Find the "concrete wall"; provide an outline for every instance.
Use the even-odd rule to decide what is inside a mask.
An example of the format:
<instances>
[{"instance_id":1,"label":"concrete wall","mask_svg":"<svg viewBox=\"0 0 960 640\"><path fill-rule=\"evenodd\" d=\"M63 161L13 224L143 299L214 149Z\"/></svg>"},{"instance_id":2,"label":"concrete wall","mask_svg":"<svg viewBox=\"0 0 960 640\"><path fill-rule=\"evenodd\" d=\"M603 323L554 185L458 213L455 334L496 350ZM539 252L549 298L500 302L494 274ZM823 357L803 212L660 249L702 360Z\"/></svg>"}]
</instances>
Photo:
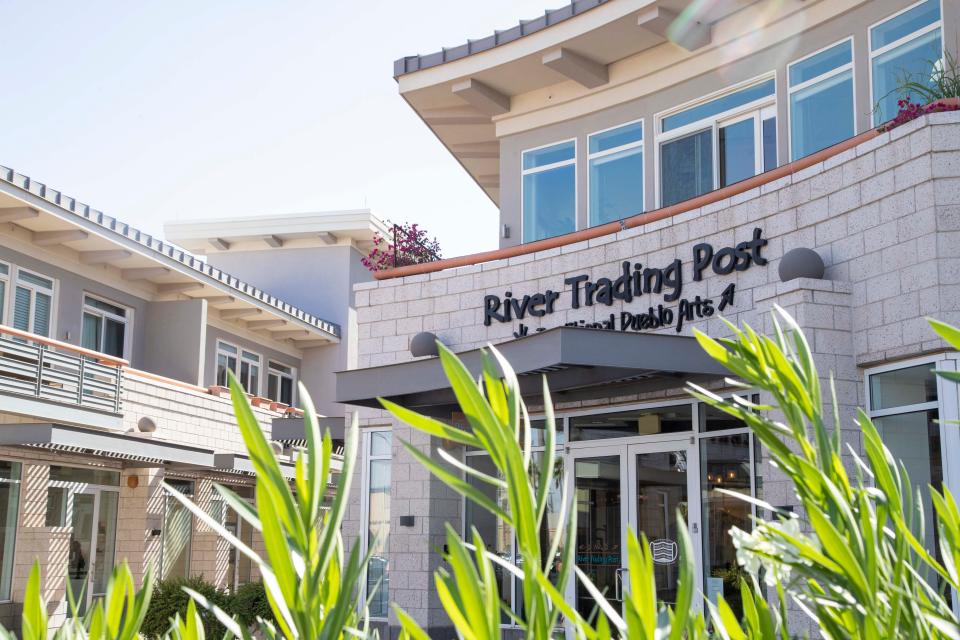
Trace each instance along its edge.
<instances>
[{"instance_id":1,"label":"concrete wall","mask_svg":"<svg viewBox=\"0 0 960 640\"><path fill-rule=\"evenodd\" d=\"M656 114L764 74L774 73L776 78L777 132L779 165L789 161L787 117L788 105L786 72L787 64L852 35L854 42L854 64L855 122L857 132L865 131L872 126L871 114L874 106L870 93L868 26L912 4L916 0L886 0L882 2L867 2L851 10L841 18L818 25L766 49L757 50L724 65L722 74L714 70L657 91L576 119L552 123L500 139L500 225L507 224L511 229L511 238L500 238L500 246L513 246L522 243L521 163L523 150L575 138L577 143L577 229L588 227L589 190L588 185L587 136L592 133L641 119L644 124L644 203L637 202L637 213L658 208L655 163L659 161L655 143ZM945 1L943 41L947 49L957 55L960 29L960 8Z\"/></svg>"},{"instance_id":2,"label":"concrete wall","mask_svg":"<svg viewBox=\"0 0 960 640\"><path fill-rule=\"evenodd\" d=\"M148 302L146 306L144 353L142 368L147 371L193 384L203 385L207 368L206 351L207 302L203 299L192 300Z\"/></svg>"}]
</instances>

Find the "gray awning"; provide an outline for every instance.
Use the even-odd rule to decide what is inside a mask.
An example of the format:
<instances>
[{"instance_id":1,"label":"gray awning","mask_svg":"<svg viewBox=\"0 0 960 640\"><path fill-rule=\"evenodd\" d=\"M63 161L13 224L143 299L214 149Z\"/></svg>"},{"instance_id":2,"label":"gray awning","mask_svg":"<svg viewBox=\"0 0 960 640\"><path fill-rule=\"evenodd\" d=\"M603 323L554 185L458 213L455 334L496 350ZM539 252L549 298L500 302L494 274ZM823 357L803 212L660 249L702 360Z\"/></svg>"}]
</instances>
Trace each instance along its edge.
<instances>
[{"instance_id":1,"label":"gray awning","mask_svg":"<svg viewBox=\"0 0 960 640\"><path fill-rule=\"evenodd\" d=\"M137 465L154 466L173 465L189 467L214 467L214 454L211 450L134 435L98 431L86 428L49 423L0 424L0 445L29 446L117 459Z\"/></svg>"},{"instance_id":2,"label":"gray awning","mask_svg":"<svg viewBox=\"0 0 960 640\"><path fill-rule=\"evenodd\" d=\"M227 472L231 472L244 473L252 475L256 475L256 471L248 455L229 453L218 453L214 455L214 461L213 465L216 469ZM290 479L295 478L295 465L289 462L279 461L280 470L286 478Z\"/></svg>"},{"instance_id":3,"label":"gray awning","mask_svg":"<svg viewBox=\"0 0 960 640\"><path fill-rule=\"evenodd\" d=\"M681 386L688 380L701 381L726 375L727 371L703 351L693 337L663 334L624 332L573 327L559 327L496 345L517 372L524 397L534 399L542 395L541 375L546 375L552 394L556 400L586 399L628 393L652 391ZM437 357L396 364L337 373L336 396L338 402L379 408L376 397L386 397L407 407L448 407L456 403ZM478 375L481 370L480 349L458 354L473 374Z\"/></svg>"}]
</instances>

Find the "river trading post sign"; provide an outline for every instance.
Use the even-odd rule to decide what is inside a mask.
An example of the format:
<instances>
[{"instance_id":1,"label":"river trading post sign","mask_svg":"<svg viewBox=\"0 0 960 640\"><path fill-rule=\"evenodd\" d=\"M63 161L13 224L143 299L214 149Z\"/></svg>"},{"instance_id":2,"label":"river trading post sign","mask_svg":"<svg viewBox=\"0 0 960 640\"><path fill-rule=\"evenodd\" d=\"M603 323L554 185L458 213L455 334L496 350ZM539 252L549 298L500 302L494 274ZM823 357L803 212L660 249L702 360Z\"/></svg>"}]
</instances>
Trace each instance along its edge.
<instances>
[{"instance_id":1,"label":"river trading post sign","mask_svg":"<svg viewBox=\"0 0 960 640\"><path fill-rule=\"evenodd\" d=\"M642 312L622 311L619 315L611 314L608 319L597 322L573 321L565 325L624 331L640 331L672 326L680 333L684 322L711 316L718 311L722 311L734 301L735 283L728 284L717 300L698 296L692 299L681 298L684 279L681 259L677 258L664 268L645 267L639 262L623 261L621 273L615 278L600 277L594 282L585 274L565 278L564 283L573 310L600 304L611 306L617 301L628 303L645 294L661 295L665 303L678 302L675 308L661 304ZM755 264L763 267L769 261L761 255L761 250L767 243L760 228L754 228L751 239L716 251L709 243L698 243L692 247L692 281L701 281L707 268L721 276L748 269ZM484 326L490 326L493 321L510 322L530 317L539 318L552 314L563 292L548 290L518 298L509 290L502 296L490 295L484 296ZM529 328L521 323L515 337L528 335Z\"/></svg>"}]
</instances>

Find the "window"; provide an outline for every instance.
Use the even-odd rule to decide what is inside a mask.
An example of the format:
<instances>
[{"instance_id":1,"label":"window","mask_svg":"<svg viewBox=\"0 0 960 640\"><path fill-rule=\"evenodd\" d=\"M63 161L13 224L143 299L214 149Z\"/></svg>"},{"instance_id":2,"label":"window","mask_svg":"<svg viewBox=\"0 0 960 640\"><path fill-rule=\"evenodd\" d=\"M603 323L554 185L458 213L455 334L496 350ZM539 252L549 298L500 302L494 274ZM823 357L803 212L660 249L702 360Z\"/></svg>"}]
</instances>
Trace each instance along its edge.
<instances>
[{"instance_id":1,"label":"window","mask_svg":"<svg viewBox=\"0 0 960 640\"><path fill-rule=\"evenodd\" d=\"M0 324L5 324L5 316L7 293L9 290L9 282L10 266L4 263L0 263Z\"/></svg>"},{"instance_id":2,"label":"window","mask_svg":"<svg viewBox=\"0 0 960 640\"><path fill-rule=\"evenodd\" d=\"M295 383L294 370L292 367L273 361L269 361L268 366L267 389L267 397L271 399L290 406L294 405L294 391Z\"/></svg>"},{"instance_id":3,"label":"window","mask_svg":"<svg viewBox=\"0 0 960 640\"><path fill-rule=\"evenodd\" d=\"M236 376L241 385L247 393L256 395L260 394L261 362L261 356L223 341L217 340L217 357L216 384L220 386L228 386L227 370L232 371Z\"/></svg>"},{"instance_id":4,"label":"window","mask_svg":"<svg viewBox=\"0 0 960 640\"><path fill-rule=\"evenodd\" d=\"M222 341L217 341L217 355L216 384L220 386L228 386L228 377L227 372L232 371L236 374L238 367L238 348Z\"/></svg>"},{"instance_id":5,"label":"window","mask_svg":"<svg viewBox=\"0 0 960 640\"><path fill-rule=\"evenodd\" d=\"M371 555L367 571L366 592L368 599L372 593L369 610L371 617L387 617L389 610L389 578L388 567L390 520L390 491L392 436L391 431L371 431L366 434L366 463L365 475L366 495L365 514L366 525L365 529L366 545Z\"/></svg>"},{"instance_id":6,"label":"window","mask_svg":"<svg viewBox=\"0 0 960 640\"><path fill-rule=\"evenodd\" d=\"M261 360L259 355L250 351L242 350L241 353L239 381L248 394L260 394L260 382Z\"/></svg>"},{"instance_id":7,"label":"window","mask_svg":"<svg viewBox=\"0 0 960 640\"><path fill-rule=\"evenodd\" d=\"M217 497L212 502L211 516L225 527L232 534L236 536L249 547L253 547L253 528L239 516L237 512L226 505L222 498ZM229 544L225 581L226 587L232 590L243 584L250 582L252 578L252 562L246 555L238 553L235 547ZM249 486L230 487L237 496L252 504L254 500L254 488Z\"/></svg>"},{"instance_id":8,"label":"window","mask_svg":"<svg viewBox=\"0 0 960 640\"><path fill-rule=\"evenodd\" d=\"M588 137L589 194L589 222L590 226L616 221L643 211L643 122L639 121L593 134Z\"/></svg>"},{"instance_id":9,"label":"window","mask_svg":"<svg viewBox=\"0 0 960 640\"><path fill-rule=\"evenodd\" d=\"M796 160L837 143L854 135L853 40L848 39L788 65L788 84L791 160Z\"/></svg>"},{"instance_id":10,"label":"window","mask_svg":"<svg viewBox=\"0 0 960 640\"><path fill-rule=\"evenodd\" d=\"M52 311L54 296L54 280L22 269L17 269L15 289L12 302L12 324L14 328L46 337L51 337L52 321Z\"/></svg>"},{"instance_id":11,"label":"window","mask_svg":"<svg viewBox=\"0 0 960 640\"><path fill-rule=\"evenodd\" d=\"M898 112L897 100L904 97L897 92L899 81L906 80L931 85L934 65L943 63L942 26L939 0L924 0L890 17L871 28L869 34L871 83L872 97L875 108L873 115L874 124L878 125L893 118Z\"/></svg>"},{"instance_id":12,"label":"window","mask_svg":"<svg viewBox=\"0 0 960 640\"><path fill-rule=\"evenodd\" d=\"M522 152L522 232L523 242L529 242L576 231L576 144L574 139L549 146Z\"/></svg>"},{"instance_id":13,"label":"window","mask_svg":"<svg viewBox=\"0 0 960 640\"><path fill-rule=\"evenodd\" d=\"M21 474L21 463L0 460L0 600L10 600L13 569L14 549L18 520Z\"/></svg>"},{"instance_id":14,"label":"window","mask_svg":"<svg viewBox=\"0 0 960 640\"><path fill-rule=\"evenodd\" d=\"M133 312L127 308L120 306L90 295L84 295L81 347L123 358L127 353L127 324Z\"/></svg>"},{"instance_id":15,"label":"window","mask_svg":"<svg viewBox=\"0 0 960 640\"><path fill-rule=\"evenodd\" d=\"M776 135L775 80L768 79L661 117L658 138L660 158L660 205L668 206L751 177L776 166Z\"/></svg>"},{"instance_id":16,"label":"window","mask_svg":"<svg viewBox=\"0 0 960 640\"><path fill-rule=\"evenodd\" d=\"M173 497L165 494L165 507L164 524L162 532L161 579L184 578L189 577L193 522L193 516L186 507ZM167 479L167 483L174 489L192 499L194 493L194 482L176 479Z\"/></svg>"},{"instance_id":17,"label":"window","mask_svg":"<svg viewBox=\"0 0 960 640\"><path fill-rule=\"evenodd\" d=\"M592 440L664 433L675 433L693 430L693 419L691 405L686 403L662 407L645 407L632 410L569 417L570 441Z\"/></svg>"}]
</instances>

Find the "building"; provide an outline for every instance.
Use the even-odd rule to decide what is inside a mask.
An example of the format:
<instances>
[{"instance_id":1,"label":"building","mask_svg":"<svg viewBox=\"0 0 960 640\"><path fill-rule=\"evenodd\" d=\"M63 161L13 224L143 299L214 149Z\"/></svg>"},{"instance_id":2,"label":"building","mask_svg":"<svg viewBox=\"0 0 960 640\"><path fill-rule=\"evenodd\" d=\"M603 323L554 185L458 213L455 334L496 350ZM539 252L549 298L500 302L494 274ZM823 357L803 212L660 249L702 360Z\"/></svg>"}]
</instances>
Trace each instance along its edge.
<instances>
[{"instance_id":1,"label":"building","mask_svg":"<svg viewBox=\"0 0 960 640\"><path fill-rule=\"evenodd\" d=\"M359 343L358 368L338 374L336 399L359 408L366 426L367 458L358 473L356 506L345 536L390 532L376 553L387 593L372 608L381 625L397 628L386 602L397 602L436 638L453 637L433 585L432 572L440 566L445 522L465 530L472 525L505 558L514 557L512 534L429 476L399 444L407 440L434 456L439 445L483 470L486 457L426 438L378 411L377 395L459 424L463 420L429 346L432 334L477 368L479 348L493 342L517 368L528 404L539 411L539 375L546 374L564 430L560 451L578 513L578 564L608 593L617 594L625 566L621 552L628 525L654 540L660 596L668 602L675 587L676 508L686 509L704 594L736 599L736 564L728 527L749 527L750 508L715 491L727 487L791 509L795 498L744 427L692 400L682 389L688 379L731 394L720 369L693 343L693 327L718 337L728 333L719 316L770 331L768 312L775 303L790 311L807 333L823 376L835 375L846 440L857 451L861 446L853 408L866 406L893 452L903 458L915 483L960 488L957 434L935 421L959 417L957 386L935 378L930 368L956 369L958 357L926 326L926 315L960 324L960 112L932 113L882 133L876 128L897 114L895 84L904 72L925 82L939 60L960 57L960 4L928 0L687 3L671 0L575 0L568 5L476 41L395 61L394 72L402 96L500 209L499 250L380 272L376 280L355 285ZM504 577L500 588L509 606L518 609L517 586ZM583 608L582 593L572 584L567 596Z\"/></svg>"},{"instance_id":2,"label":"building","mask_svg":"<svg viewBox=\"0 0 960 640\"><path fill-rule=\"evenodd\" d=\"M251 397L256 417L281 454L284 471L293 477L292 445L304 437L296 382L303 378L327 426L342 435L344 407L333 402L332 372L356 363L351 284L371 278L359 263L375 233L388 233L384 223L366 210L170 225L168 236L209 256L203 258L131 227L37 181L0 166L0 518L0 622L16 629L27 576L34 559L40 562L53 627L68 615L66 588L82 595L80 610L104 590L114 564L126 559L138 580L149 565L163 577L200 576L226 589L257 578L256 569L161 489L164 481L191 496L249 544L260 545L255 535L211 489L214 482L226 484L253 501L253 470L237 427L226 387L228 369L237 375ZM313 281L309 294L298 294L307 272Z\"/></svg>"}]
</instances>

